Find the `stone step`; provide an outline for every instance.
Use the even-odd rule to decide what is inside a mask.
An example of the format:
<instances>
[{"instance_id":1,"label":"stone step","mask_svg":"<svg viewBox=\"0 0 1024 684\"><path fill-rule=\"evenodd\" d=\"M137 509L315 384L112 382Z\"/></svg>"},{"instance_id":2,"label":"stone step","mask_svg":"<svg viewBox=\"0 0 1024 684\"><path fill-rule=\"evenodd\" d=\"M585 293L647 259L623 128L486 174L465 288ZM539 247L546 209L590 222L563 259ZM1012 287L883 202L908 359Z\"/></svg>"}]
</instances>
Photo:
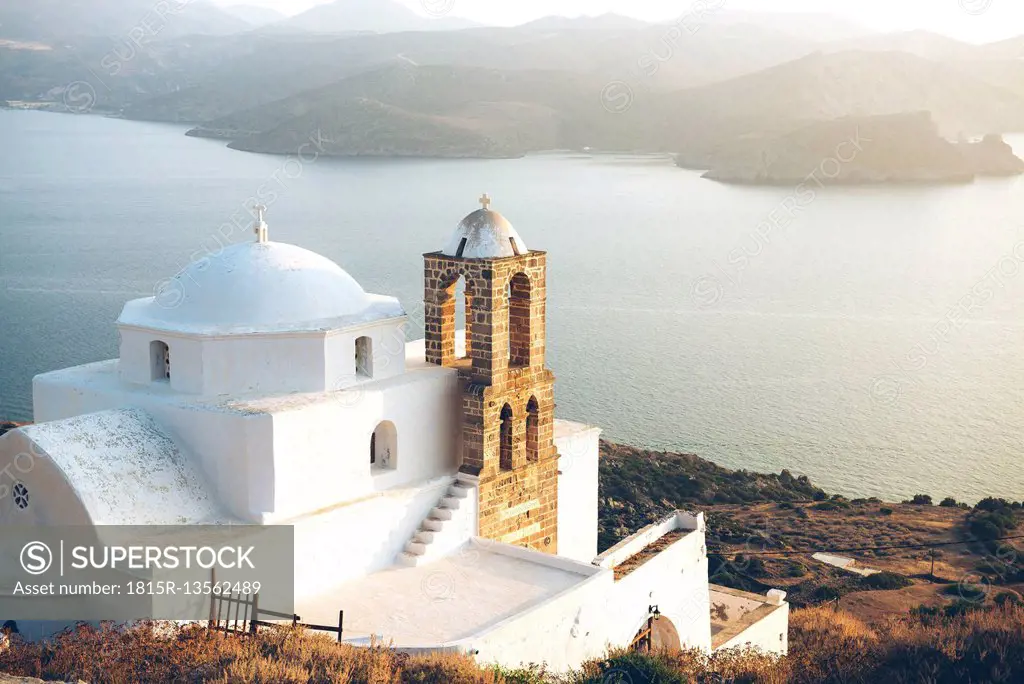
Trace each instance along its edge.
<instances>
[{"instance_id":1,"label":"stone step","mask_svg":"<svg viewBox=\"0 0 1024 684\"><path fill-rule=\"evenodd\" d=\"M463 499L467 498L472 490L472 488L457 482L448 488L448 495L459 499Z\"/></svg>"},{"instance_id":2,"label":"stone step","mask_svg":"<svg viewBox=\"0 0 1024 684\"><path fill-rule=\"evenodd\" d=\"M445 521L451 520L453 516L453 510L448 508L440 507L434 507L430 513L430 517L440 520Z\"/></svg>"},{"instance_id":3,"label":"stone step","mask_svg":"<svg viewBox=\"0 0 1024 684\"><path fill-rule=\"evenodd\" d=\"M426 519L422 525L422 529L434 532L441 531L444 526L445 520L431 517Z\"/></svg>"},{"instance_id":4,"label":"stone step","mask_svg":"<svg viewBox=\"0 0 1024 684\"><path fill-rule=\"evenodd\" d=\"M434 541L436 531L424 530L422 529L417 531L414 537L413 541L428 545Z\"/></svg>"},{"instance_id":5,"label":"stone step","mask_svg":"<svg viewBox=\"0 0 1024 684\"><path fill-rule=\"evenodd\" d=\"M458 510L461 506L462 499L454 497L447 496L442 498L440 503L440 507L453 510Z\"/></svg>"},{"instance_id":6,"label":"stone step","mask_svg":"<svg viewBox=\"0 0 1024 684\"><path fill-rule=\"evenodd\" d=\"M427 545L423 543L415 541L408 541L404 548L406 553L417 556L421 556L426 553Z\"/></svg>"},{"instance_id":7,"label":"stone step","mask_svg":"<svg viewBox=\"0 0 1024 684\"><path fill-rule=\"evenodd\" d=\"M423 556L419 556L407 553L408 552L402 552L399 556L399 563L407 567L415 567L420 565L424 560Z\"/></svg>"}]
</instances>

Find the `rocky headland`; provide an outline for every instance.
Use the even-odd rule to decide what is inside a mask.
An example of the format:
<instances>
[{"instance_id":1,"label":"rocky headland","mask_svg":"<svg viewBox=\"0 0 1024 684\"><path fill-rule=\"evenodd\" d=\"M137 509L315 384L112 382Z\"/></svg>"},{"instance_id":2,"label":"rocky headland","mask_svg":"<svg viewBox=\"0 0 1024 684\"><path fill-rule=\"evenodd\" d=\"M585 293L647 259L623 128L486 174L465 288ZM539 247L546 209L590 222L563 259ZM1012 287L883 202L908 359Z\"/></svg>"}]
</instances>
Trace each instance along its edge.
<instances>
[{"instance_id":1,"label":"rocky headland","mask_svg":"<svg viewBox=\"0 0 1024 684\"><path fill-rule=\"evenodd\" d=\"M1010 176L1024 174L1024 163L999 135L989 135L977 142L952 142L943 138L928 112L869 117L848 117L831 121L807 124L777 136L749 136L738 139L709 155L694 156L683 153L676 155L677 165L686 168L708 169L704 177L716 181L735 184L794 185L802 184L829 185L887 183L966 183L985 176Z\"/></svg>"}]
</instances>

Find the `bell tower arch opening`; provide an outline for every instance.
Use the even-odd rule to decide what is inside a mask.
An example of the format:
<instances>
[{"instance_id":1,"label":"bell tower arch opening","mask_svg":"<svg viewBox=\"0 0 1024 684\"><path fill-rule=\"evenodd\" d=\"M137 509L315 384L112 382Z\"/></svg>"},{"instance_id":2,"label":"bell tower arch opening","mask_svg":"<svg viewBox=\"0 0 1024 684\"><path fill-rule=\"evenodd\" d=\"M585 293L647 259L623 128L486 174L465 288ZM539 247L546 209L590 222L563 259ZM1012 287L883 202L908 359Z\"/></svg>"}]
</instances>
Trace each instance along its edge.
<instances>
[{"instance_id":1,"label":"bell tower arch opening","mask_svg":"<svg viewBox=\"0 0 1024 684\"><path fill-rule=\"evenodd\" d=\"M458 369L463 390L463 409L461 473L479 480L480 536L557 554L557 505L558 455L553 441L554 376L545 363L546 252L530 250L506 218L491 208L489 196L481 200L483 207L469 214L457 228L446 249L424 255L425 277L424 309L426 358L429 363ZM463 304L457 301L457 284L461 277L468 283L465 303L468 337L467 360L460 361L455 352L455 319Z\"/></svg>"},{"instance_id":2,"label":"bell tower arch opening","mask_svg":"<svg viewBox=\"0 0 1024 684\"><path fill-rule=\"evenodd\" d=\"M528 462L537 462L539 459L539 405L535 397L531 397L527 405L526 428L526 457Z\"/></svg>"},{"instance_id":3,"label":"bell tower arch opening","mask_svg":"<svg viewBox=\"0 0 1024 684\"><path fill-rule=\"evenodd\" d=\"M431 295L434 300L433 305L436 310L432 321L428 315L427 325L435 326L435 333L440 344L439 352L444 361L441 365L452 365L471 356L472 346L472 323L473 301L472 288L468 278L458 270L444 275ZM460 343L457 333L461 325L464 330L464 341Z\"/></svg>"},{"instance_id":4,"label":"bell tower arch opening","mask_svg":"<svg viewBox=\"0 0 1024 684\"><path fill-rule=\"evenodd\" d=\"M500 469L503 471L509 471L513 470L514 454L513 420L514 416L511 406L505 404L501 412L500 441Z\"/></svg>"},{"instance_id":5,"label":"bell tower arch opening","mask_svg":"<svg viewBox=\"0 0 1024 684\"><path fill-rule=\"evenodd\" d=\"M527 367L531 365L531 286L529 278L525 273L517 273L509 280L508 297L509 339L509 366L515 368Z\"/></svg>"}]
</instances>

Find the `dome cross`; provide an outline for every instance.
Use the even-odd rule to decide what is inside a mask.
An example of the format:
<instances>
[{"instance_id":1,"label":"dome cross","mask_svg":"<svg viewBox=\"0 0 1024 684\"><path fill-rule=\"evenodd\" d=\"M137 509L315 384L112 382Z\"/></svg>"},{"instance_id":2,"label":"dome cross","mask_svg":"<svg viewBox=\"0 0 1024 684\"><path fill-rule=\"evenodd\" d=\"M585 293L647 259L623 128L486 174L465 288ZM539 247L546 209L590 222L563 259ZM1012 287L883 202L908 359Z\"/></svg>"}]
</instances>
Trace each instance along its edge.
<instances>
[{"instance_id":1,"label":"dome cross","mask_svg":"<svg viewBox=\"0 0 1024 684\"><path fill-rule=\"evenodd\" d=\"M256 221L254 227L254 231L257 243L266 243L268 240L268 227L265 221L265 217L267 208L264 204L256 204L253 208Z\"/></svg>"},{"instance_id":2,"label":"dome cross","mask_svg":"<svg viewBox=\"0 0 1024 684\"><path fill-rule=\"evenodd\" d=\"M484 210L489 210L490 205L492 201L488 194L485 192L479 200Z\"/></svg>"}]
</instances>

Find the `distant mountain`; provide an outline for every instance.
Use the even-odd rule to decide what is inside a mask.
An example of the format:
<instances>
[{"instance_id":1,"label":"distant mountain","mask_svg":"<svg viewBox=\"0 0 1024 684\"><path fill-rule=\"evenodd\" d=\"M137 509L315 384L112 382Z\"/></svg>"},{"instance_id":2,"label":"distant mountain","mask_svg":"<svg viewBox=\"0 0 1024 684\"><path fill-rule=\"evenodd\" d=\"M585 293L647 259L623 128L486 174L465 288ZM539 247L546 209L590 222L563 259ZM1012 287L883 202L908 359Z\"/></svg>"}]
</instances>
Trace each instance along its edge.
<instances>
[{"instance_id":1,"label":"distant mountain","mask_svg":"<svg viewBox=\"0 0 1024 684\"><path fill-rule=\"evenodd\" d=\"M277 11L266 7L251 5L231 5L220 8L225 12L245 22L252 27L257 28L283 21L288 17Z\"/></svg>"},{"instance_id":2,"label":"distant mountain","mask_svg":"<svg viewBox=\"0 0 1024 684\"><path fill-rule=\"evenodd\" d=\"M821 44L836 41L850 40L873 34L872 30L854 22L825 13L801 12L758 12L731 10L725 2L718 12L709 8L699 16L694 15L690 22L709 27L743 24L756 26L798 39L811 41ZM681 21L686 21L687 14L683 12Z\"/></svg>"},{"instance_id":3,"label":"distant mountain","mask_svg":"<svg viewBox=\"0 0 1024 684\"><path fill-rule=\"evenodd\" d=\"M611 13L607 13L597 16L590 16L568 17L557 15L548 16L522 24L516 28L533 31L597 30L603 31L624 30L638 30L650 27L650 23L633 18Z\"/></svg>"},{"instance_id":4,"label":"distant mountain","mask_svg":"<svg viewBox=\"0 0 1024 684\"><path fill-rule=\"evenodd\" d=\"M902 52L935 61L964 60L982 57L982 51L976 46L939 34L919 30L896 33L874 34L830 44L826 49L830 52L859 51L882 52Z\"/></svg>"},{"instance_id":5,"label":"distant mountain","mask_svg":"<svg viewBox=\"0 0 1024 684\"><path fill-rule=\"evenodd\" d=\"M245 22L221 10L206 0L168 0L164 3L156 3L152 0L0 0L0 38L28 40L46 43L76 37L102 37L127 40L136 33L143 32L138 41L165 40L176 37L195 34L222 35L240 32L251 28Z\"/></svg>"},{"instance_id":6,"label":"distant mountain","mask_svg":"<svg viewBox=\"0 0 1024 684\"><path fill-rule=\"evenodd\" d=\"M1000 133L1024 130L1024 95L992 84L952 64L936 62L905 53L852 51L828 54L818 53L759 72L675 94L672 108L694 119L723 123L723 119L746 120L752 128L763 130L774 122L828 120L852 116L870 116L925 111L930 113L944 135Z\"/></svg>"},{"instance_id":7,"label":"distant mountain","mask_svg":"<svg viewBox=\"0 0 1024 684\"><path fill-rule=\"evenodd\" d=\"M292 153L312 136L332 155L363 156L516 157L531 151L557 148L577 106L593 91L566 74L530 71L506 72L470 67L421 66L399 63L216 120L190 131L191 135L229 139L234 149L283 154Z\"/></svg>"},{"instance_id":8,"label":"distant mountain","mask_svg":"<svg viewBox=\"0 0 1024 684\"><path fill-rule=\"evenodd\" d=\"M394 0L336 0L329 3L318 5L281 23L282 27L322 33L338 33L361 32L388 33L415 31L435 31L456 30L475 26L472 22L447 16L433 17L421 16Z\"/></svg>"}]
</instances>

